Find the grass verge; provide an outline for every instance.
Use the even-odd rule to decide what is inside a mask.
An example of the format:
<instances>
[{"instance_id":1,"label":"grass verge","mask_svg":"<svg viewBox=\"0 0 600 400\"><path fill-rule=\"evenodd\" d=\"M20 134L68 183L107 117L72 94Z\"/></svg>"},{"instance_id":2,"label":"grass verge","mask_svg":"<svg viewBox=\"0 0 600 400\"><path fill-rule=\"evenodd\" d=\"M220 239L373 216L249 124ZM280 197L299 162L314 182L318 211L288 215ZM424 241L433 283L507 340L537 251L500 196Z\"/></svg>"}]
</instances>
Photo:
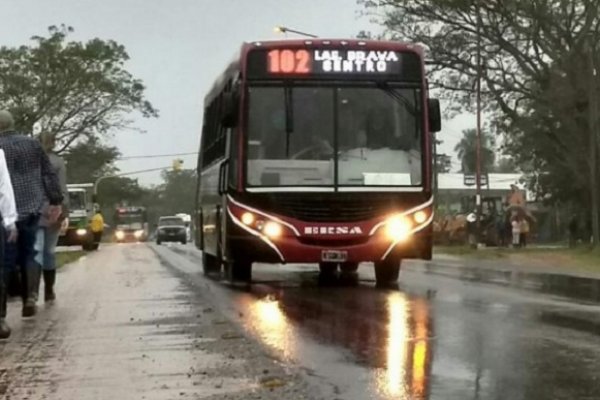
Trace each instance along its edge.
<instances>
[{"instance_id":1,"label":"grass verge","mask_svg":"<svg viewBox=\"0 0 600 400\"><path fill-rule=\"evenodd\" d=\"M442 254L455 256L465 258L488 259L501 259L513 264L561 267L572 269L574 268L591 272L600 272L600 249L592 249L586 246L582 246L575 248L566 248L562 247L554 248L547 248L531 247L523 249L493 248L489 248L477 250L466 246L436 246L434 249L434 254Z\"/></svg>"},{"instance_id":2,"label":"grass verge","mask_svg":"<svg viewBox=\"0 0 600 400\"><path fill-rule=\"evenodd\" d=\"M59 268L65 265L73 262L78 260L80 258L86 254L86 252L82 251L68 251L66 252L59 252L56 254L56 258L57 268Z\"/></svg>"}]
</instances>

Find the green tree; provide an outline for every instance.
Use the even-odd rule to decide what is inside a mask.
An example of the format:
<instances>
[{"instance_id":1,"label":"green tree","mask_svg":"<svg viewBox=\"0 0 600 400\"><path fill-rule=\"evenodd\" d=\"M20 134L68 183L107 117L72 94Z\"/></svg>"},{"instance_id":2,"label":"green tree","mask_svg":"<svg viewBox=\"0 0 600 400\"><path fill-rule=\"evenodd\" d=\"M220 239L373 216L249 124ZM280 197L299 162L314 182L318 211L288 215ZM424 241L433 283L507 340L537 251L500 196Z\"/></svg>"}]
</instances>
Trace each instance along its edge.
<instances>
[{"instance_id":1,"label":"green tree","mask_svg":"<svg viewBox=\"0 0 600 400\"><path fill-rule=\"evenodd\" d=\"M102 176L116 173L117 169L114 163L121 155L117 147L101 144L97 138L92 137L87 140L80 142L73 146L62 155L67 165L68 183L88 183L93 182L98 178Z\"/></svg>"},{"instance_id":2,"label":"green tree","mask_svg":"<svg viewBox=\"0 0 600 400\"><path fill-rule=\"evenodd\" d=\"M120 173L115 163L121 155L116 147L103 144L94 136L73 146L63 154L67 167L68 183L95 183L98 178ZM126 203L136 205L145 200L149 190L140 186L137 179L126 177L113 177L102 180L98 187L98 196L97 201L108 215L112 215L115 206Z\"/></svg>"},{"instance_id":3,"label":"green tree","mask_svg":"<svg viewBox=\"0 0 600 400\"><path fill-rule=\"evenodd\" d=\"M477 133L476 129L468 129L463 131L463 136L459 143L454 147L461 164L461 172L471 174L476 172L477 160L477 152L476 148L477 138ZM495 159L494 144L494 138L489 134L482 130L480 146L481 150L481 169L482 173L488 173L493 171Z\"/></svg>"},{"instance_id":4,"label":"green tree","mask_svg":"<svg viewBox=\"0 0 600 400\"><path fill-rule=\"evenodd\" d=\"M86 42L68 41L68 36L74 29L64 26L50 26L48 37L34 36L32 45L13 48L4 46L0 48L0 107L13 111L19 131L32 132L34 124L38 123L42 131L54 135L59 143L59 153L83 137L91 137L108 134L112 131L132 127L126 115L136 111L147 117L157 117L157 110L144 98L145 86L125 69L125 62L130 58L123 46L111 40L92 39Z\"/></svg>"},{"instance_id":5,"label":"green tree","mask_svg":"<svg viewBox=\"0 0 600 400\"><path fill-rule=\"evenodd\" d=\"M498 159L495 166L494 167L494 172L501 173L516 173L519 169L512 158L508 157L503 157L499 159Z\"/></svg>"},{"instance_id":6,"label":"green tree","mask_svg":"<svg viewBox=\"0 0 600 400\"><path fill-rule=\"evenodd\" d=\"M162 175L164 182L161 188L162 198L163 212L168 214L185 213L192 214L195 207L194 203L195 199L197 176L195 170L189 170L177 171L165 171Z\"/></svg>"},{"instance_id":7,"label":"green tree","mask_svg":"<svg viewBox=\"0 0 600 400\"><path fill-rule=\"evenodd\" d=\"M590 145L591 123L589 98L597 97L600 75L592 72L600 67L600 17L598 0L540 0L530 1L508 0L393 0L361 1L368 12L372 12L386 29L386 38L422 43L426 46L431 86L443 90L445 98L449 99L447 110L450 114L474 109L473 95L479 68L477 64L478 42L480 37L483 107L491 118L491 127L504 136L504 147L519 166L527 165L530 187L534 186L541 197L576 202L585 206L591 206L592 188L599 186L591 180L591 151L596 145Z\"/></svg>"}]
</instances>

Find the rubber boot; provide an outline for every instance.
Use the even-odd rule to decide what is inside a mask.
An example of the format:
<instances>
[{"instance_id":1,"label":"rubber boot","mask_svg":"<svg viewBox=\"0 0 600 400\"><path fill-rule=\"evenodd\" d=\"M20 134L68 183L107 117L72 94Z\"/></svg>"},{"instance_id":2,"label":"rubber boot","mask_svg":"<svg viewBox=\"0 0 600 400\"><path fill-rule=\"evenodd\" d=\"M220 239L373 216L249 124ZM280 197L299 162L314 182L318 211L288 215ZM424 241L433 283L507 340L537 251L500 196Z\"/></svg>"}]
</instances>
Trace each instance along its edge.
<instances>
[{"instance_id":1,"label":"rubber boot","mask_svg":"<svg viewBox=\"0 0 600 400\"><path fill-rule=\"evenodd\" d=\"M5 319L7 314L7 294L6 287L0 275L0 340L9 338L11 334L11 330L7 323Z\"/></svg>"},{"instance_id":2,"label":"rubber boot","mask_svg":"<svg viewBox=\"0 0 600 400\"><path fill-rule=\"evenodd\" d=\"M23 302L22 317L31 317L35 315L37 311L36 306L37 299L39 294L39 288L41 276L41 267L37 266L28 269L27 274L27 278L26 282L27 288L27 295Z\"/></svg>"},{"instance_id":3,"label":"rubber boot","mask_svg":"<svg viewBox=\"0 0 600 400\"><path fill-rule=\"evenodd\" d=\"M21 296L21 282L20 275L19 271L15 268L14 270L9 271L5 273L5 277L6 281L5 283L7 287L7 293L8 297L12 298L13 297L17 297Z\"/></svg>"},{"instance_id":4,"label":"rubber boot","mask_svg":"<svg viewBox=\"0 0 600 400\"><path fill-rule=\"evenodd\" d=\"M54 301L56 297L54 290L54 286L56 278L56 270L43 270L43 276L45 287L45 294L44 301L47 302Z\"/></svg>"}]
</instances>

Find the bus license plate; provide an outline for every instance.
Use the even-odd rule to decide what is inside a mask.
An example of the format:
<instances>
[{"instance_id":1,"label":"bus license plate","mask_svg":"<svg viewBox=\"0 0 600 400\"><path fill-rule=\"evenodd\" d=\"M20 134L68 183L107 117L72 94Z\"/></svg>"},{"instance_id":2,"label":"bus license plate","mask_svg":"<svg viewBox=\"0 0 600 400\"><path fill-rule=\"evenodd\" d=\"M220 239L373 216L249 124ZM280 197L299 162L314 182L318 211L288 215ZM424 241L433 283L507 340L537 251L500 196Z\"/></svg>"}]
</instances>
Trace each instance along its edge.
<instances>
[{"instance_id":1,"label":"bus license plate","mask_svg":"<svg viewBox=\"0 0 600 400\"><path fill-rule=\"evenodd\" d=\"M322 251L322 261L327 262L345 262L347 259L347 251L329 250L324 250L326 251Z\"/></svg>"}]
</instances>

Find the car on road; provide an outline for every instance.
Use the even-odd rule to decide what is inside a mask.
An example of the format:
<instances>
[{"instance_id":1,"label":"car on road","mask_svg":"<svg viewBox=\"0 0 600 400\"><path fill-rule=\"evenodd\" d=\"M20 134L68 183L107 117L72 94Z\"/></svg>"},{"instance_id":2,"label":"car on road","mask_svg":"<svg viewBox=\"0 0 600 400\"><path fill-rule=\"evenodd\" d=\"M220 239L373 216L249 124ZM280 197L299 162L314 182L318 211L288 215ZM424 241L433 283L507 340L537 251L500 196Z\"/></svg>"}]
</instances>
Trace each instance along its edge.
<instances>
[{"instance_id":1,"label":"car on road","mask_svg":"<svg viewBox=\"0 0 600 400\"><path fill-rule=\"evenodd\" d=\"M187 235L185 223L181 217L175 216L164 216L159 218L158 226L156 232L156 243L159 245L164 242L179 242L183 244L187 244Z\"/></svg>"}]
</instances>

